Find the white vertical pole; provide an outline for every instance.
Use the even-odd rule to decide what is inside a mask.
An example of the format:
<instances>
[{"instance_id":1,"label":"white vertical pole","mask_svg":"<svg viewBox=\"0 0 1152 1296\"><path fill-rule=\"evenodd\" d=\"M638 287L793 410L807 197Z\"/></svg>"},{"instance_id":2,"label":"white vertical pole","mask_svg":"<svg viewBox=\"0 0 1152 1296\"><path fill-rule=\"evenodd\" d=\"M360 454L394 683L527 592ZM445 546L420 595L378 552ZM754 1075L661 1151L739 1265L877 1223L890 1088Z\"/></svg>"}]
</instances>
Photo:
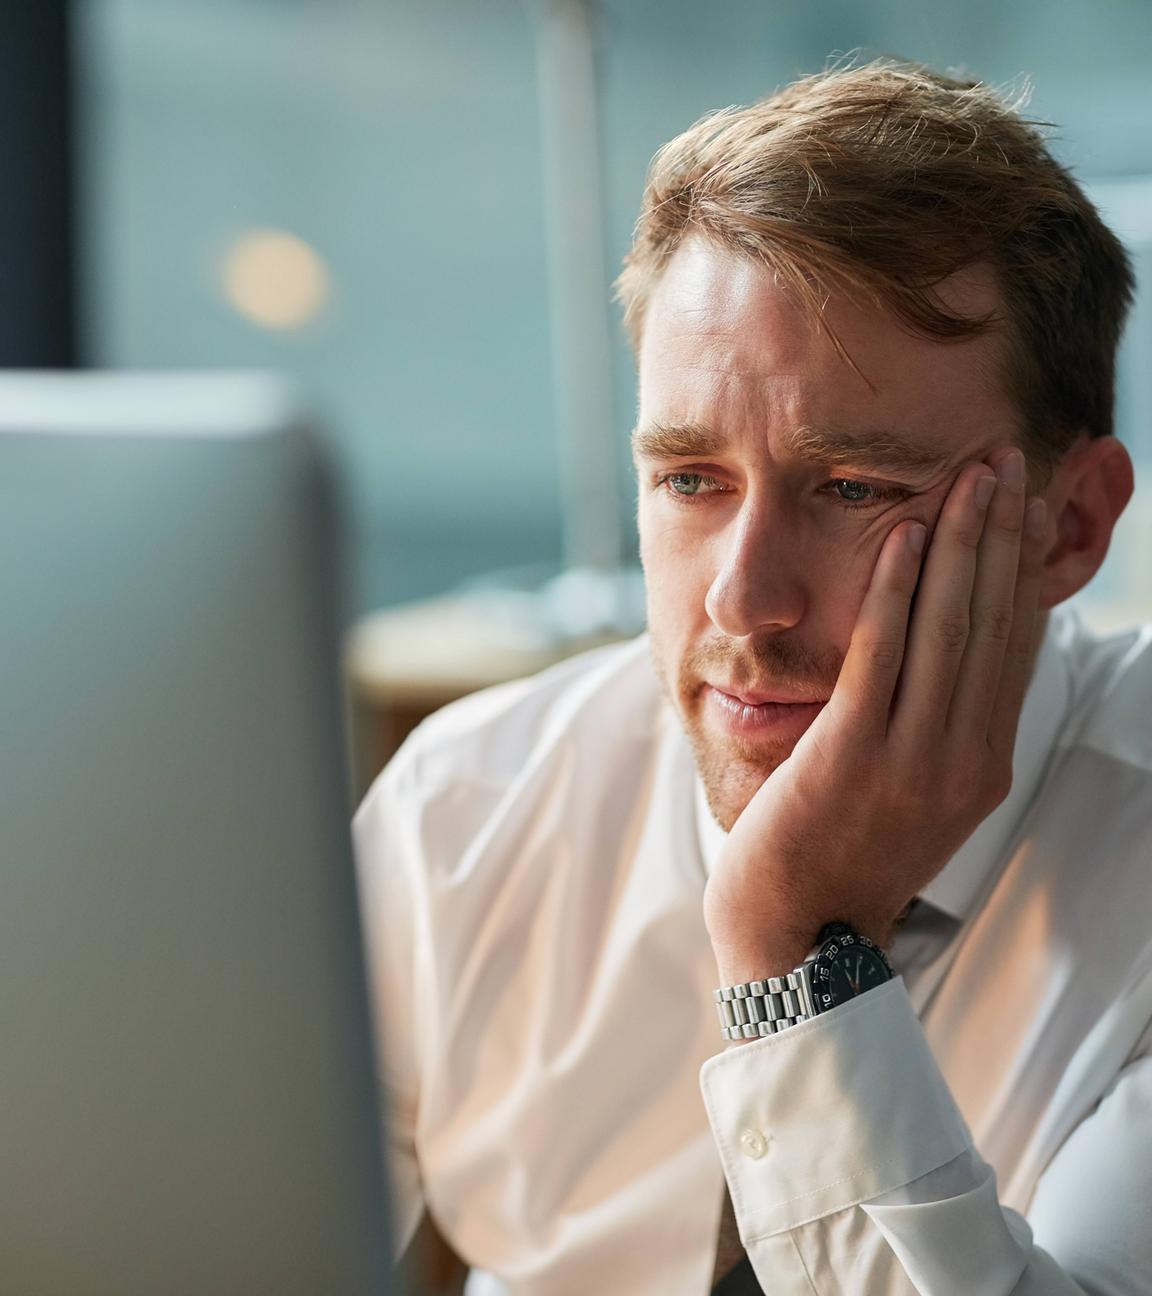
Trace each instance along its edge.
<instances>
[{"instance_id":1,"label":"white vertical pole","mask_svg":"<svg viewBox=\"0 0 1152 1296\"><path fill-rule=\"evenodd\" d=\"M564 558L568 568L616 569L622 556L621 485L614 422L610 318L606 264L596 64L595 0L527 0L536 20L538 95L542 139L557 437L564 508Z\"/></svg>"}]
</instances>

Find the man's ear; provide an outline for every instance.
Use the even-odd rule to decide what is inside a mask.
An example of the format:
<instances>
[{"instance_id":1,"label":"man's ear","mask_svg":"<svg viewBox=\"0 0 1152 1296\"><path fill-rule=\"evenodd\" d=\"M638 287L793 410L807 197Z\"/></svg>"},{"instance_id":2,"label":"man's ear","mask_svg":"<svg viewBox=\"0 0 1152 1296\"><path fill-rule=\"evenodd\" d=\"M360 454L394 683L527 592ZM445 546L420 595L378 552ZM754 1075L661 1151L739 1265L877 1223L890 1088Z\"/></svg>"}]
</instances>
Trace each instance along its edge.
<instances>
[{"instance_id":1,"label":"man's ear","mask_svg":"<svg viewBox=\"0 0 1152 1296\"><path fill-rule=\"evenodd\" d=\"M1108 550L1114 526L1130 499L1134 488L1133 464L1125 447L1113 435L1092 439L1083 437L1074 444L1060 462L1043 494L1048 503L1048 551L1044 560L1040 597L1040 609L1048 610L1080 591L1101 567Z\"/></svg>"}]
</instances>

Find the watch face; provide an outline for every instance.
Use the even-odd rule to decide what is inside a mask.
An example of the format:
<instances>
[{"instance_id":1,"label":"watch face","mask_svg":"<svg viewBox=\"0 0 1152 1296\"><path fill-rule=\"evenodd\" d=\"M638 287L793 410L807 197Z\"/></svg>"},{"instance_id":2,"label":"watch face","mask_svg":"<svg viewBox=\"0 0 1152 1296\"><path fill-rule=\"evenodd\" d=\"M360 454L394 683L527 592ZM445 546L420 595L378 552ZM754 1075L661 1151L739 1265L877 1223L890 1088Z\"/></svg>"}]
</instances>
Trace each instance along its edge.
<instances>
[{"instance_id":1,"label":"watch face","mask_svg":"<svg viewBox=\"0 0 1152 1296\"><path fill-rule=\"evenodd\" d=\"M844 929L823 944L812 968L813 993L818 1011L826 1011L890 980L893 974L885 956L868 938Z\"/></svg>"}]
</instances>

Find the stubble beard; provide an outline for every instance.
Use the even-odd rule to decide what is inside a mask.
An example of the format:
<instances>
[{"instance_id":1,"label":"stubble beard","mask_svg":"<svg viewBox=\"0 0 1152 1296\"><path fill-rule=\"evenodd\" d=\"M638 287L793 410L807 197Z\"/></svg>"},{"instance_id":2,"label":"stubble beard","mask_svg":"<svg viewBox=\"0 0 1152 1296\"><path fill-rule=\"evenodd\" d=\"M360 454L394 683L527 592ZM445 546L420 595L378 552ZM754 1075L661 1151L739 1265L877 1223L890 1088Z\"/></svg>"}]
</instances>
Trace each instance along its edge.
<instances>
[{"instance_id":1,"label":"stubble beard","mask_svg":"<svg viewBox=\"0 0 1152 1296\"><path fill-rule=\"evenodd\" d=\"M748 745L737 740L722 742L706 733L697 708L693 713L686 714L678 708L680 719L691 748L708 805L715 820L725 832L729 832L754 795L768 778L791 754L794 745L782 742L776 749L759 744L754 751L740 751Z\"/></svg>"},{"instance_id":2,"label":"stubble beard","mask_svg":"<svg viewBox=\"0 0 1152 1296\"><path fill-rule=\"evenodd\" d=\"M826 697L831 693L842 659L815 654L785 640L772 640L750 650L737 650L721 640L686 654L680 662L675 683L671 682L658 636L650 630L650 647L659 688L679 719L691 748L709 808L718 825L728 833L761 785L791 756L795 743L789 740L752 742L735 736L721 736L703 719L706 687L702 678L727 678L733 675L752 675L761 683L771 679L796 692L812 691ZM751 663L751 669L733 670L733 663Z\"/></svg>"}]
</instances>

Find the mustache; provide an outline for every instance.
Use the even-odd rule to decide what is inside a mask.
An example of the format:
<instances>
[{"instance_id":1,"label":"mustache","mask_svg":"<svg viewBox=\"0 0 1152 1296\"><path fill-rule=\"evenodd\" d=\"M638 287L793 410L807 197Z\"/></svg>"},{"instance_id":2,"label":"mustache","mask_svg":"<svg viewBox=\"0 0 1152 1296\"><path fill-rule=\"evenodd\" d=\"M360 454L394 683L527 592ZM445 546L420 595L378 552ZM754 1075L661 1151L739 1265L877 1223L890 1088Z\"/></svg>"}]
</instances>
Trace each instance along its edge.
<instances>
[{"instance_id":1,"label":"mustache","mask_svg":"<svg viewBox=\"0 0 1152 1296\"><path fill-rule=\"evenodd\" d=\"M778 638L755 641L740 646L725 640L710 641L691 650L682 659L680 672L681 692L699 690L704 680L721 680L750 691L770 691L774 686L798 693L808 692L821 697L831 696L843 662L843 656L834 650L818 651L794 640Z\"/></svg>"}]
</instances>

